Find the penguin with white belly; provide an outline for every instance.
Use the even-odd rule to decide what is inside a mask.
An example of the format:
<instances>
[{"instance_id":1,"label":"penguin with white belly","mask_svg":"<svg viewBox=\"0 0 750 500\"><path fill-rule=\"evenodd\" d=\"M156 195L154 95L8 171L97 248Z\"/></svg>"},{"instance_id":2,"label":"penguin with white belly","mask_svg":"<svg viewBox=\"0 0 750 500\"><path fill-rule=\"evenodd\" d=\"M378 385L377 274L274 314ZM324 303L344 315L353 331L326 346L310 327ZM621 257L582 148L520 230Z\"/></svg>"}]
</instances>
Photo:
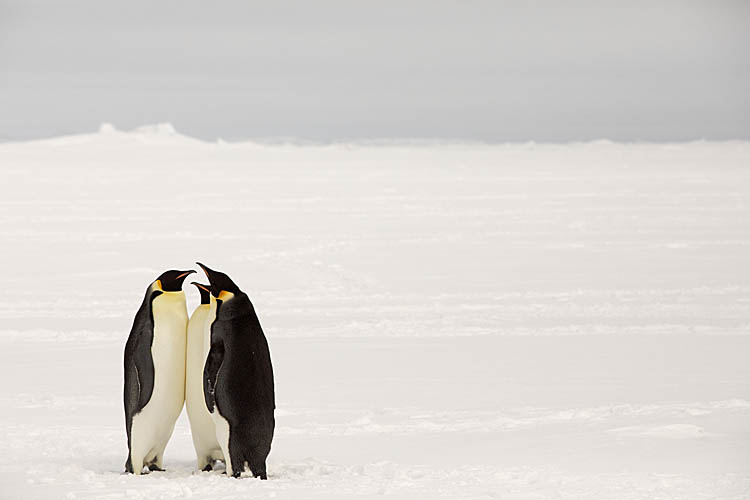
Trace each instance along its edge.
<instances>
[{"instance_id":1,"label":"penguin with white belly","mask_svg":"<svg viewBox=\"0 0 750 500\"><path fill-rule=\"evenodd\" d=\"M170 270L163 273L148 287L143 301L137 313L125 347L124 360L124 401L126 428L129 452L125 468L128 473L141 474L144 465L150 470L163 470L163 452L173 432L175 423L181 412L185 398L185 371L187 316L186 301L182 286L186 277L195 271Z\"/></svg>"},{"instance_id":2,"label":"penguin with white belly","mask_svg":"<svg viewBox=\"0 0 750 500\"><path fill-rule=\"evenodd\" d=\"M256 478L267 479L266 460L271 448L275 424L274 414L275 404L273 372L268 344L251 301L226 274L212 270L198 263L207 275L217 304L216 316L211 326L211 345L204 370L204 393L206 404L214 419L217 439L224 453L227 474L238 478L247 466Z\"/></svg>"},{"instance_id":3,"label":"penguin with white belly","mask_svg":"<svg viewBox=\"0 0 750 500\"><path fill-rule=\"evenodd\" d=\"M207 355L210 347L210 328L215 316L217 303L210 291L210 286L192 282L200 292L201 304L196 307L189 320L187 331L186 382L185 394L186 408L190 424L192 438L197 458L197 469L205 471L211 471L216 460L224 460L224 456L217 440L213 418L206 405L203 389L203 372Z\"/></svg>"}]
</instances>

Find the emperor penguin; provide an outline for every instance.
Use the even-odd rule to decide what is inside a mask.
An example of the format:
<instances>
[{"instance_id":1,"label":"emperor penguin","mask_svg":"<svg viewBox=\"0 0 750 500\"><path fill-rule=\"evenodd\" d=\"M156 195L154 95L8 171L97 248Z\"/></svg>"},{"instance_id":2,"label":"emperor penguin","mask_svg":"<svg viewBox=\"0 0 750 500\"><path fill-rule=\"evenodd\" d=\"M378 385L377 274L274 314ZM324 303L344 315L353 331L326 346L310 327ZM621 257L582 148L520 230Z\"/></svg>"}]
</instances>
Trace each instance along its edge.
<instances>
[{"instance_id":1,"label":"emperor penguin","mask_svg":"<svg viewBox=\"0 0 750 500\"><path fill-rule=\"evenodd\" d=\"M185 392L186 408L190 424L192 438L197 458L197 469L207 471L212 470L214 461L219 460L225 461L220 445L217 440L214 421L207 407L203 391L203 372L210 345L210 328L216 313L216 300L210 291L210 285L192 282L200 292L201 304L196 307L189 320L187 331L186 382Z\"/></svg>"},{"instance_id":2,"label":"emperor penguin","mask_svg":"<svg viewBox=\"0 0 750 500\"><path fill-rule=\"evenodd\" d=\"M182 289L183 280L194 271L169 270L165 272L148 286L144 299L137 313L125 347L124 360L124 403L127 437L129 452L125 467L128 473L141 474L144 465L150 470L163 470L163 452L173 432L175 423L181 412L185 398L185 377L186 333L188 320L185 295Z\"/></svg>"},{"instance_id":3,"label":"emperor penguin","mask_svg":"<svg viewBox=\"0 0 750 500\"><path fill-rule=\"evenodd\" d=\"M275 404L273 370L267 341L251 301L226 274L209 269L205 265L198 263L206 274L211 285L211 291L216 300L216 314L210 328L211 344L203 374L205 402L216 424L216 436L224 454L227 474L238 478L247 465L255 477L267 480L266 459L270 451L275 425L274 413Z\"/></svg>"}]
</instances>

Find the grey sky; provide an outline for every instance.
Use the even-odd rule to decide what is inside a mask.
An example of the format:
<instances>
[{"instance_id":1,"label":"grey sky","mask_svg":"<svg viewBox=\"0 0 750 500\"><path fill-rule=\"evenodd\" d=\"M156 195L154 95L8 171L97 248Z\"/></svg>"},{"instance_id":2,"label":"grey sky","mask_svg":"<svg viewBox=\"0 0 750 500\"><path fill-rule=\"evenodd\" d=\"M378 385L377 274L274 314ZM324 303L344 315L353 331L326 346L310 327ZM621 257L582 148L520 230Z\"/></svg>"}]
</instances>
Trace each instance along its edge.
<instances>
[{"instance_id":1,"label":"grey sky","mask_svg":"<svg viewBox=\"0 0 750 500\"><path fill-rule=\"evenodd\" d=\"M94 130L105 120L125 130L147 123L170 121L182 133L208 139L288 137L326 141L366 138L462 138L488 141L659 140L750 138L750 1L658 2L492 2L444 1L319 2L32 0L0 0L0 141Z\"/></svg>"}]
</instances>

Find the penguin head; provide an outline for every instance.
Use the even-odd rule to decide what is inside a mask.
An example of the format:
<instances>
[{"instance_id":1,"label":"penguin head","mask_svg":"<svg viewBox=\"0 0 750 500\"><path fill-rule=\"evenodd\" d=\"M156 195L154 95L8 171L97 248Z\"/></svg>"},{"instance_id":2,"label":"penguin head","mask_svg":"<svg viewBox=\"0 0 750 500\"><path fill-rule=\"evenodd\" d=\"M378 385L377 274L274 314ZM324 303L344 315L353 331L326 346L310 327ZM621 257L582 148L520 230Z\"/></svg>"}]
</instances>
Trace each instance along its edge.
<instances>
[{"instance_id":1,"label":"penguin head","mask_svg":"<svg viewBox=\"0 0 750 500\"><path fill-rule=\"evenodd\" d=\"M195 282L191 282L192 285L196 286L200 294L201 300L201 305L205 305L210 304L211 290L210 285L203 284Z\"/></svg>"},{"instance_id":2,"label":"penguin head","mask_svg":"<svg viewBox=\"0 0 750 500\"><path fill-rule=\"evenodd\" d=\"M224 273L217 271L211 269L199 262L197 263L204 271L211 285L211 293L219 300L226 301L239 294L243 293L231 279Z\"/></svg>"},{"instance_id":3,"label":"penguin head","mask_svg":"<svg viewBox=\"0 0 750 500\"><path fill-rule=\"evenodd\" d=\"M178 270L169 270L161 274L154 283L158 289L164 292L178 292L182 291L182 286L185 279L189 274L197 272L193 270L182 271Z\"/></svg>"}]
</instances>

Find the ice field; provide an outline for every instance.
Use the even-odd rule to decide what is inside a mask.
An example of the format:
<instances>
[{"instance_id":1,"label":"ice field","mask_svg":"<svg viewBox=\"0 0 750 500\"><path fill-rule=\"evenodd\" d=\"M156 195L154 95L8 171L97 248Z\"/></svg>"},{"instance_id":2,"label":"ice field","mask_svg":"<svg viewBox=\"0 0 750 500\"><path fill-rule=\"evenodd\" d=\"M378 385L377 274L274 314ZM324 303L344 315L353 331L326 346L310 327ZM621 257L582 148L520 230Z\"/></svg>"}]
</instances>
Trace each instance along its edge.
<instances>
[{"instance_id":1,"label":"ice field","mask_svg":"<svg viewBox=\"0 0 750 500\"><path fill-rule=\"evenodd\" d=\"M396 143L307 145L200 142L161 125L124 133L105 125L98 133L31 142L0 144L0 260L0 499L365 498L586 499L750 499L750 142L622 145L605 141L565 145ZM217 472L199 473L184 412L164 456L166 470L139 477L122 475L127 452L122 404L122 349L147 285L166 268L195 268L196 259L229 274L252 299L268 338L276 375L277 431L268 464L269 480L230 479ZM186 285L189 313L200 298Z\"/></svg>"}]
</instances>

